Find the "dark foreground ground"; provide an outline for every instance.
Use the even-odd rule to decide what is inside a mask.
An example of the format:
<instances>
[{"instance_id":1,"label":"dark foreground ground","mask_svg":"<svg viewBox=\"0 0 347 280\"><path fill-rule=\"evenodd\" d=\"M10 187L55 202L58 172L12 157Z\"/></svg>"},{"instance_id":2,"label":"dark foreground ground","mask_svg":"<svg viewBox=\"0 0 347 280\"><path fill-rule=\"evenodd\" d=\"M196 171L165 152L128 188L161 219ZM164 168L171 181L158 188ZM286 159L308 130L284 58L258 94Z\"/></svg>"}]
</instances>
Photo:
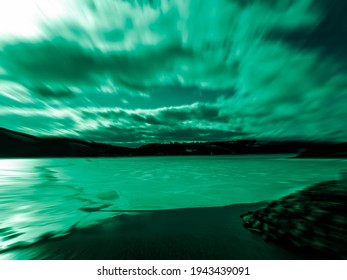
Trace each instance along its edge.
<instances>
[{"instance_id":1,"label":"dark foreground ground","mask_svg":"<svg viewBox=\"0 0 347 280\"><path fill-rule=\"evenodd\" d=\"M19 248L0 254L0 259L80 259L84 260L107 259L222 259L243 259L247 260L274 259L288 260L293 259L327 259L327 256L303 251L293 247L283 247L264 240L259 236L243 227L240 215L250 210L255 210L267 205L267 203L259 203L255 204L242 204L223 207L169 210L150 212L133 215L122 215L109 219L98 225L72 231L70 235L55 239L41 241L33 245L23 248Z\"/></svg>"}]
</instances>

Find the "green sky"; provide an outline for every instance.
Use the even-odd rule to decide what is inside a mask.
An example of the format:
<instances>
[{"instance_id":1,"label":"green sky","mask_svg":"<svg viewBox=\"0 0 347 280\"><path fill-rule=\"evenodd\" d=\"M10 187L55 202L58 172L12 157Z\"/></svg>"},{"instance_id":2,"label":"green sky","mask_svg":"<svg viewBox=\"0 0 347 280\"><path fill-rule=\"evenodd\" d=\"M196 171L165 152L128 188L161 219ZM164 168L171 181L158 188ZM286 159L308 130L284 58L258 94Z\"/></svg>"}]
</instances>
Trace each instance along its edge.
<instances>
[{"instance_id":1,"label":"green sky","mask_svg":"<svg viewBox=\"0 0 347 280\"><path fill-rule=\"evenodd\" d=\"M63 136L133 146L151 142L184 141L220 141L236 139L282 139L347 141L347 17L347 2L343 0L241 0L151 0L0 0L0 126L36 135Z\"/></svg>"}]
</instances>

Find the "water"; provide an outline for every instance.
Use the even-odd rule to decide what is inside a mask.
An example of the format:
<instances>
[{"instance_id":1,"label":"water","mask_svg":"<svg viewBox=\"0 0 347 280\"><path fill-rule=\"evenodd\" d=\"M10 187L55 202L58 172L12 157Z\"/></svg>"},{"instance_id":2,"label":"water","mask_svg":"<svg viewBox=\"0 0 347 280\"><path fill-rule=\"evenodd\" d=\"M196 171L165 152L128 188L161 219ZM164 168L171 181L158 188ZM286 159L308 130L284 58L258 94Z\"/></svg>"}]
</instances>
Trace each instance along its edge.
<instances>
[{"instance_id":1,"label":"water","mask_svg":"<svg viewBox=\"0 0 347 280\"><path fill-rule=\"evenodd\" d=\"M276 199L297 190L321 181L337 179L339 171L347 168L346 160L290 159L278 156L220 156L164 157L107 158L27 159L0 159L0 251L21 244L28 244L36 241L45 236L59 236L68 234L72 228L83 227L99 222L103 219L119 214L114 210L148 210L221 206L238 203L247 203Z\"/></svg>"}]
</instances>

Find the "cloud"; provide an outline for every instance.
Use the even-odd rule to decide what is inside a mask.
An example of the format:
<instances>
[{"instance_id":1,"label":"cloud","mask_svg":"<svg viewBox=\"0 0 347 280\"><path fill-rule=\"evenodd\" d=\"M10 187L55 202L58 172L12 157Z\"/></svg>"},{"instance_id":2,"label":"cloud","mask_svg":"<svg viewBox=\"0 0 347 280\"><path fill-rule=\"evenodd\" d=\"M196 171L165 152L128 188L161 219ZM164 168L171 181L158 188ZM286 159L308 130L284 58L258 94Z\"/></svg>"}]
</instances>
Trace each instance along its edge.
<instances>
[{"instance_id":1,"label":"cloud","mask_svg":"<svg viewBox=\"0 0 347 280\"><path fill-rule=\"evenodd\" d=\"M37 114L33 113L29 114L25 114L26 110L18 110L18 113L12 112L13 113L1 114L0 112L0 127L8 127L8 124L15 124L17 129L17 130L31 134L39 136L79 136L73 132L73 128L75 124L74 120L68 116L55 116L45 113Z\"/></svg>"},{"instance_id":2,"label":"cloud","mask_svg":"<svg viewBox=\"0 0 347 280\"><path fill-rule=\"evenodd\" d=\"M218 108L210 105L196 103L191 105L138 110L140 109L127 110L119 108L85 108L60 110L52 109L39 109L33 110L0 108L0 116L2 121L16 123L18 127L25 131L25 127L30 127L29 122L33 123L37 130L37 135L46 136L53 135L60 136L63 131L71 131L68 135L84 139L96 141L109 142L120 143L125 142L134 144L167 141L216 141L229 140L233 137L246 134L238 129L233 130L229 125L228 116L221 114Z\"/></svg>"},{"instance_id":3,"label":"cloud","mask_svg":"<svg viewBox=\"0 0 347 280\"><path fill-rule=\"evenodd\" d=\"M240 85L236 95L231 98L220 98L218 102L223 111L228 112L241 122L245 131L252 133L258 137L269 138L284 138L289 137L298 139L340 141L346 141L346 126L344 121L347 117L347 112L343 109L347 104L347 82L345 73L339 73L339 67L328 58L318 60L318 55L314 52L307 53L301 52L294 52L289 46L283 46L274 50L261 52L252 58L256 62L253 67L254 73L246 71L242 74L243 81ZM256 66L262 61L266 61L270 54L278 58L260 69Z\"/></svg>"},{"instance_id":4,"label":"cloud","mask_svg":"<svg viewBox=\"0 0 347 280\"><path fill-rule=\"evenodd\" d=\"M4 86L4 100L11 106L19 106L20 100L30 103L37 101L37 108L51 114L53 109L70 114L71 123L66 123L66 129L74 132L81 137L95 136L104 141L118 141L117 136L125 141L149 141L155 139L209 139L234 137L319 139L342 141L347 139L345 123L347 102L346 56L345 51L347 34L343 12L346 5L340 0L329 1L290 0L218 0L209 2L196 0L131 1L113 0L97 1L65 0L56 5L56 13L41 1L42 13L36 15L34 27L40 31L30 35L3 36L0 40L0 79L12 84ZM50 21L41 16L46 13L53 17ZM47 128L46 133L55 133Z\"/></svg>"},{"instance_id":5,"label":"cloud","mask_svg":"<svg viewBox=\"0 0 347 280\"><path fill-rule=\"evenodd\" d=\"M85 48L77 43L68 41L61 38L55 38L49 41L29 42L17 42L10 44L6 44L0 54L0 59L8 75L17 76L18 83L25 85L29 85L36 82L53 83L62 83L68 85L81 85L90 84L95 86L102 85L107 78L112 80L113 83L135 90L140 90L144 89L152 84L162 84L156 82L165 75L165 70L170 71L176 60L188 58L192 55L188 50L184 50L179 46L172 45L153 48L147 47L140 48L135 52L117 52L113 51L104 53L99 50L92 50Z\"/></svg>"},{"instance_id":6,"label":"cloud","mask_svg":"<svg viewBox=\"0 0 347 280\"><path fill-rule=\"evenodd\" d=\"M318 16L310 10L310 1L297 1L289 5L284 1L275 1L283 4L274 5L272 1L248 1L246 5L240 5L240 2L219 0L210 5L200 1L104 1L100 2L75 0L69 2L63 1L66 13L60 20L46 21L41 20L41 28L46 34L47 39L37 38L30 40L6 42L0 57L8 73L21 78L17 81L27 86L33 81L43 82L47 85L58 82L70 85L92 84L96 87L102 85L106 79L110 79L116 86L144 92L150 88L178 85L208 89L218 89L223 90L234 87L238 83L240 67L248 63L246 54L253 51L252 48L259 47L264 34L276 27L291 28L298 26L310 26ZM210 22L205 24L207 14Z\"/></svg>"},{"instance_id":7,"label":"cloud","mask_svg":"<svg viewBox=\"0 0 347 280\"><path fill-rule=\"evenodd\" d=\"M56 99L65 98L70 98L74 97L75 94L69 89L65 87L56 89L45 86L37 86L30 91L34 93L35 93L41 97L42 98L52 98Z\"/></svg>"},{"instance_id":8,"label":"cloud","mask_svg":"<svg viewBox=\"0 0 347 280\"><path fill-rule=\"evenodd\" d=\"M218 106L201 103L195 103L190 105L166 107L153 109L134 109L108 108L96 108L93 110L82 110L82 116L88 118L92 118L96 120L119 121L129 121L129 120L144 124L161 125L169 125L194 121L203 121L223 123L227 124L229 123L228 114L221 113Z\"/></svg>"},{"instance_id":9,"label":"cloud","mask_svg":"<svg viewBox=\"0 0 347 280\"><path fill-rule=\"evenodd\" d=\"M4 67L8 73L14 76L18 76L18 83L28 84L42 81L46 82L75 83L85 83L88 81L93 81L92 73L97 69L98 63L96 59L76 43L67 41L63 39L54 39L49 41L27 42L15 42L11 44L6 44L0 54L0 59Z\"/></svg>"},{"instance_id":10,"label":"cloud","mask_svg":"<svg viewBox=\"0 0 347 280\"><path fill-rule=\"evenodd\" d=\"M148 129L140 129L136 127L131 127L121 128L117 126L113 126L109 127L104 127L97 130L87 130L82 133L85 139L94 139L97 141L102 141L107 138L109 142L117 144L127 143L132 145L137 144L137 145L157 142L158 143L176 141L181 141L185 142L194 141L226 141L237 136L244 135L244 133L214 129L209 129L193 127L180 127L176 126L171 128L166 126L165 127Z\"/></svg>"},{"instance_id":11,"label":"cloud","mask_svg":"<svg viewBox=\"0 0 347 280\"><path fill-rule=\"evenodd\" d=\"M346 66L347 60L347 56L345 50L347 47L347 20L343 13L347 10L347 5L346 1L336 0L329 1L325 0L320 0L316 2L316 9L319 9L323 11L320 21L319 20L315 26L301 26L291 29L274 28L268 35L268 39L279 40L283 40L292 46L297 48L299 50L304 50L309 51L312 49L320 51L322 56L329 56L335 58L335 63L340 62Z\"/></svg>"}]
</instances>

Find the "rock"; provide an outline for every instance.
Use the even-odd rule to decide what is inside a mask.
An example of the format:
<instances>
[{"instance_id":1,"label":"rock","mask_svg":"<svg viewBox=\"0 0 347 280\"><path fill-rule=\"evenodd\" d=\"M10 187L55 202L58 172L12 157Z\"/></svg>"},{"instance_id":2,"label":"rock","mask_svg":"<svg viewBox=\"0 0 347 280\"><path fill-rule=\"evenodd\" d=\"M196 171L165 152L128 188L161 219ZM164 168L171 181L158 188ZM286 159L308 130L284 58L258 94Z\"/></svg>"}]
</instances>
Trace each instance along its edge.
<instances>
[{"instance_id":1,"label":"rock","mask_svg":"<svg viewBox=\"0 0 347 280\"><path fill-rule=\"evenodd\" d=\"M269 225L265 223L263 226L263 231L266 233L270 232L269 231Z\"/></svg>"},{"instance_id":2,"label":"rock","mask_svg":"<svg viewBox=\"0 0 347 280\"><path fill-rule=\"evenodd\" d=\"M255 220L257 221L254 221L253 226L253 228L260 228L261 226L261 222L259 220Z\"/></svg>"},{"instance_id":3,"label":"rock","mask_svg":"<svg viewBox=\"0 0 347 280\"><path fill-rule=\"evenodd\" d=\"M308 228L308 225L304 224L304 222L299 223L297 225L297 229L302 232L307 232Z\"/></svg>"},{"instance_id":4,"label":"rock","mask_svg":"<svg viewBox=\"0 0 347 280\"><path fill-rule=\"evenodd\" d=\"M253 212L241 215L244 226L250 230L259 234L266 240L273 241L282 244L287 244L292 245L298 248L304 248L326 254L330 258L347 259L347 187L335 181L330 181L317 184L295 193L272 202L266 207Z\"/></svg>"},{"instance_id":5,"label":"rock","mask_svg":"<svg viewBox=\"0 0 347 280\"><path fill-rule=\"evenodd\" d=\"M258 233L261 233L261 230L254 228L249 228L250 231Z\"/></svg>"}]
</instances>

